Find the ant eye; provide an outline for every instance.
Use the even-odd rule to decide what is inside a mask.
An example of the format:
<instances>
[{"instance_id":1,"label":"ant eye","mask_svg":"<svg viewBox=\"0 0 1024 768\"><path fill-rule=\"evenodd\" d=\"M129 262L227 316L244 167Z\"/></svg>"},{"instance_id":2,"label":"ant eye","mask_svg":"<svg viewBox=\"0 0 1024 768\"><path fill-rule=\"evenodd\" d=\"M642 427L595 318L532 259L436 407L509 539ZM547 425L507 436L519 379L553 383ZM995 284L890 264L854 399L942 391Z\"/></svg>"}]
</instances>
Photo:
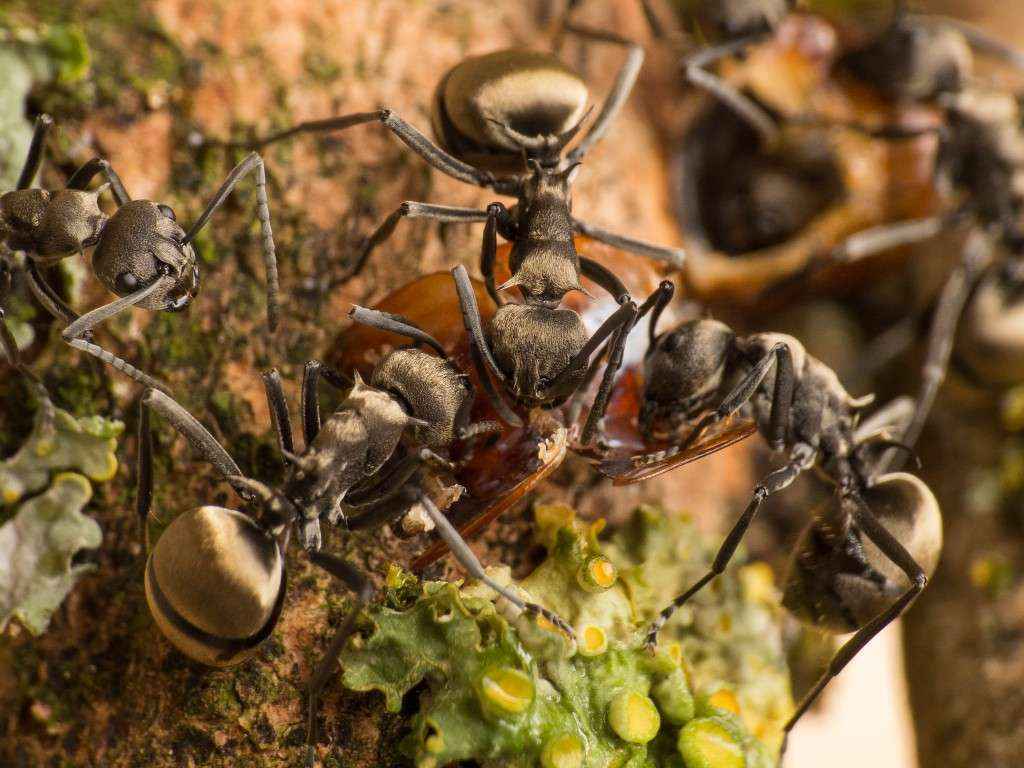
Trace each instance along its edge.
<instances>
[{"instance_id":1,"label":"ant eye","mask_svg":"<svg viewBox=\"0 0 1024 768\"><path fill-rule=\"evenodd\" d=\"M158 204L157 207L160 212L165 216L171 220L176 222L176 216L172 208L164 204Z\"/></svg>"},{"instance_id":2,"label":"ant eye","mask_svg":"<svg viewBox=\"0 0 1024 768\"><path fill-rule=\"evenodd\" d=\"M122 272L117 277L115 281L115 287L118 293L123 294L129 294L137 290L140 286L140 281L132 272Z\"/></svg>"}]
</instances>

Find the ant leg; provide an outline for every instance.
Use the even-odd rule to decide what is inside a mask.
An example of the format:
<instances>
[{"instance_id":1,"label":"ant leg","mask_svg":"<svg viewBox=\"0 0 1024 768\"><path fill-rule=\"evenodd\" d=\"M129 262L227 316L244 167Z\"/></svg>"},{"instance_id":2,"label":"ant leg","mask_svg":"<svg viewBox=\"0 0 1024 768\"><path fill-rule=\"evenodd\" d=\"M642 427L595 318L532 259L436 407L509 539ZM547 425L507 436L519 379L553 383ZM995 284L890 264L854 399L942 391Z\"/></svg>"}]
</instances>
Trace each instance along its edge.
<instances>
[{"instance_id":1,"label":"ant leg","mask_svg":"<svg viewBox=\"0 0 1024 768\"><path fill-rule=\"evenodd\" d=\"M684 250L679 248L668 248L657 246L612 232L574 218L573 223L575 229L582 234L618 249L638 254L656 261L663 262L676 269L681 269L685 263L686 255Z\"/></svg>"},{"instance_id":2,"label":"ant leg","mask_svg":"<svg viewBox=\"0 0 1024 768\"><path fill-rule=\"evenodd\" d=\"M45 386L40 378L23 363L16 341L6 323L4 310L0 306L0 345L9 361L10 366L24 376L36 394L39 410L38 416L41 431L45 433L52 432L55 418L55 407Z\"/></svg>"},{"instance_id":3,"label":"ant leg","mask_svg":"<svg viewBox=\"0 0 1024 768\"><path fill-rule=\"evenodd\" d=\"M487 575L483 567L463 538L447 518L428 497L420 493L419 500L433 521L441 538L449 548L459 563L472 577L485 584L518 608L531 614L542 616L568 635L571 639L575 639L575 634L571 627L555 613L539 605L526 602L506 588L496 582Z\"/></svg>"},{"instance_id":4,"label":"ant leg","mask_svg":"<svg viewBox=\"0 0 1024 768\"><path fill-rule=\"evenodd\" d=\"M624 324L616 332L609 344L609 354L600 385L592 404L582 431L580 441L585 447L592 439L607 409L608 401L616 374L621 366L625 344L631 325ZM588 378L592 372L588 371Z\"/></svg>"},{"instance_id":5,"label":"ant leg","mask_svg":"<svg viewBox=\"0 0 1024 768\"><path fill-rule=\"evenodd\" d=\"M852 443L856 446L876 438L893 439L904 434L906 427L912 419L915 408L915 401L907 396L900 396L891 400L877 409L866 418L859 421L853 435Z\"/></svg>"},{"instance_id":6,"label":"ant leg","mask_svg":"<svg viewBox=\"0 0 1024 768\"><path fill-rule=\"evenodd\" d=\"M486 395L502 420L512 426L522 426L522 421L508 406L496 391L488 375L488 371L503 383L507 378L494 359L485 337L475 292L464 265L459 265L452 270L458 295L464 326L470 337L470 350L473 363Z\"/></svg>"},{"instance_id":7,"label":"ant leg","mask_svg":"<svg viewBox=\"0 0 1024 768\"><path fill-rule=\"evenodd\" d=\"M382 508L384 504L400 494L405 494L407 490L406 485L421 465L421 458L416 452L404 456L393 465L386 474L382 473L371 483L347 494L343 506L357 510L371 509L349 522L348 530L355 530L380 526L394 517L393 510Z\"/></svg>"},{"instance_id":8,"label":"ant leg","mask_svg":"<svg viewBox=\"0 0 1024 768\"><path fill-rule=\"evenodd\" d=\"M784 442L785 431L788 426L792 395L795 384L791 356L788 346L783 342L778 342L759 360L724 399L716 410L702 418L675 452L681 452L690 447L705 430L731 416L751 398L774 366L776 374L769 434L770 447L774 450L780 450Z\"/></svg>"},{"instance_id":9,"label":"ant leg","mask_svg":"<svg viewBox=\"0 0 1024 768\"><path fill-rule=\"evenodd\" d=\"M295 454L291 421L279 371L275 367L261 374L263 381L272 422L278 441L279 451L286 456Z\"/></svg>"},{"instance_id":10,"label":"ant leg","mask_svg":"<svg viewBox=\"0 0 1024 768\"><path fill-rule=\"evenodd\" d=\"M147 411L153 410L166 419L177 432L185 437L194 449L198 451L206 461L216 468L225 478L242 476L242 472L232 458L207 429L190 413L167 393L151 388L144 393L140 401L140 422L148 419Z\"/></svg>"},{"instance_id":11,"label":"ant leg","mask_svg":"<svg viewBox=\"0 0 1024 768\"><path fill-rule=\"evenodd\" d=\"M108 161L101 158L93 158L75 171L65 184L67 189L85 190L92 179L97 173L102 173L110 187L118 207L122 206L131 200L120 178Z\"/></svg>"},{"instance_id":12,"label":"ant leg","mask_svg":"<svg viewBox=\"0 0 1024 768\"><path fill-rule=\"evenodd\" d=\"M346 390L352 382L319 360L314 359L307 362L304 368L301 398L302 420L305 445L307 449L319 433L321 423L319 401L317 385L321 377L332 386L340 391Z\"/></svg>"},{"instance_id":13,"label":"ant leg","mask_svg":"<svg viewBox=\"0 0 1024 768\"><path fill-rule=\"evenodd\" d=\"M563 29L586 40L607 42L626 47L628 51L627 59L618 72L615 83L606 98L596 118L577 146L566 157L567 162L571 164L580 161L590 149L594 145L603 138L618 115L634 86L645 57L644 49L636 43L613 33L593 29L584 26L567 23Z\"/></svg>"},{"instance_id":14,"label":"ant leg","mask_svg":"<svg viewBox=\"0 0 1024 768\"><path fill-rule=\"evenodd\" d=\"M960 317L972 290L991 262L992 246L986 234L978 229L972 231L966 244L961 262L950 275L942 289L929 334L928 349L914 415L900 439L905 445L913 447L918 439L946 375ZM900 464L892 464L890 455L882 460L881 465L883 469L891 464L897 470Z\"/></svg>"},{"instance_id":15,"label":"ant leg","mask_svg":"<svg viewBox=\"0 0 1024 768\"><path fill-rule=\"evenodd\" d=\"M373 598L374 590L371 583L363 573L346 561L331 554L309 550L308 555L311 561L347 586L355 595L355 601L342 623L337 630L307 684L308 709L307 732L307 743L311 745L316 741L316 719L318 699L327 681L335 671L335 666L344 644L353 634L359 613Z\"/></svg>"},{"instance_id":16,"label":"ant leg","mask_svg":"<svg viewBox=\"0 0 1024 768\"><path fill-rule=\"evenodd\" d=\"M609 345L610 352L602 381L581 434L581 445L588 445L601 419L605 414L615 375L621 367L625 345L632 328L652 309L659 315L674 293L674 284L670 281L662 281L658 288L650 295L638 309L634 320L628 325L623 325L613 338ZM593 364L581 389L588 387L597 371Z\"/></svg>"},{"instance_id":17,"label":"ant leg","mask_svg":"<svg viewBox=\"0 0 1024 768\"><path fill-rule=\"evenodd\" d=\"M406 218L431 220L443 223L475 223L487 221L488 213L477 209L429 204L412 201L405 201L379 225L362 246L353 266L341 277L332 281L329 287L333 288L342 285L360 274L366 265L372 252L392 235L399 221Z\"/></svg>"},{"instance_id":18,"label":"ant leg","mask_svg":"<svg viewBox=\"0 0 1024 768\"><path fill-rule=\"evenodd\" d=\"M635 322L638 310L637 305L631 299L620 306L612 315L608 317L564 369L555 378L547 389L556 390L564 384L565 380L573 376L581 367L589 365L590 358L606 339L616 333L623 328L630 329Z\"/></svg>"},{"instance_id":19,"label":"ant leg","mask_svg":"<svg viewBox=\"0 0 1024 768\"><path fill-rule=\"evenodd\" d=\"M858 495L851 494L856 501L854 520L870 541L893 563L907 575L911 585L893 604L861 628L839 650L831 660L827 669L811 690L806 694L784 727L783 753L789 733L831 679L838 675L842 670L869 641L902 613L926 587L928 579L919 565L896 538L882 525Z\"/></svg>"},{"instance_id":20,"label":"ant leg","mask_svg":"<svg viewBox=\"0 0 1024 768\"><path fill-rule=\"evenodd\" d=\"M650 311L651 315L648 327L648 340L649 346L653 347L656 342L657 336L656 329L662 312L674 296L675 284L671 281L665 280L660 283L658 290L649 297L639 309L638 320Z\"/></svg>"},{"instance_id":21,"label":"ant leg","mask_svg":"<svg viewBox=\"0 0 1024 768\"><path fill-rule=\"evenodd\" d=\"M40 114L36 119L33 134L27 155L22 169L17 180L16 189L21 190L30 188L40 168L45 145L45 140L49 130L53 124L52 118L46 114Z\"/></svg>"},{"instance_id":22,"label":"ant leg","mask_svg":"<svg viewBox=\"0 0 1024 768\"><path fill-rule=\"evenodd\" d=\"M149 544L148 529L148 522L151 510L153 492L152 435L151 428L150 407L145 405L146 393L140 401L138 432L138 453L136 465L136 512L147 549Z\"/></svg>"},{"instance_id":23,"label":"ant leg","mask_svg":"<svg viewBox=\"0 0 1024 768\"><path fill-rule=\"evenodd\" d=\"M493 203L488 206L481 250L480 270L485 282L486 289L496 306L501 307L505 302L499 294L495 284L494 271L497 247L497 231L499 227L499 218L502 225L507 228L512 225L510 213L503 203Z\"/></svg>"},{"instance_id":24,"label":"ant leg","mask_svg":"<svg viewBox=\"0 0 1024 768\"><path fill-rule=\"evenodd\" d=\"M617 276L601 264L586 257L580 257L581 274L594 282L611 295L621 304L630 299L629 291Z\"/></svg>"},{"instance_id":25,"label":"ant leg","mask_svg":"<svg viewBox=\"0 0 1024 768\"><path fill-rule=\"evenodd\" d=\"M80 317L64 329L61 337L73 348L89 353L147 387L169 392L165 385L125 361L86 339L84 335L99 323L141 302L163 285L166 278L161 277L142 289L91 311Z\"/></svg>"},{"instance_id":26,"label":"ant leg","mask_svg":"<svg viewBox=\"0 0 1024 768\"><path fill-rule=\"evenodd\" d=\"M948 217L931 217L922 219L910 220L868 228L849 237L831 252L828 260L843 263L850 263L900 247L917 243L933 238L947 228L950 222Z\"/></svg>"},{"instance_id":27,"label":"ant leg","mask_svg":"<svg viewBox=\"0 0 1024 768\"><path fill-rule=\"evenodd\" d=\"M70 308L44 278L35 262L30 257L27 261L26 277L29 287L37 301L53 316L69 325L73 323L79 319L79 315Z\"/></svg>"},{"instance_id":28,"label":"ant leg","mask_svg":"<svg viewBox=\"0 0 1024 768\"><path fill-rule=\"evenodd\" d=\"M349 312L349 316L353 321L388 332L407 337L416 343L422 343L431 347L443 358L447 360L448 356L441 344L428 333L416 326L409 320L398 315L355 305Z\"/></svg>"},{"instance_id":29,"label":"ant leg","mask_svg":"<svg viewBox=\"0 0 1024 768\"><path fill-rule=\"evenodd\" d=\"M719 45L706 48L683 61L687 80L707 91L724 103L758 132L766 145L771 146L778 140L779 130L777 123L766 111L753 100L711 72L707 67L723 59L740 53L764 38L762 32Z\"/></svg>"},{"instance_id":30,"label":"ant leg","mask_svg":"<svg viewBox=\"0 0 1024 768\"><path fill-rule=\"evenodd\" d=\"M784 466L771 472L755 488L751 500L739 519L730 531L720 548L708 572L685 592L673 600L658 616L652 623L646 638L647 647L653 649L657 644L659 632L672 615L692 597L717 576L723 572L736 551L763 502L770 496L788 487L803 472L813 466L817 457L816 451L806 444L797 444L791 453L790 461Z\"/></svg>"},{"instance_id":31,"label":"ant leg","mask_svg":"<svg viewBox=\"0 0 1024 768\"><path fill-rule=\"evenodd\" d=\"M851 235L826 254L813 258L797 272L770 285L761 292L762 300L793 286L797 286L832 265L851 263L901 247L913 245L933 238L945 230L959 218L958 213L950 216L924 218L891 223L868 228Z\"/></svg>"},{"instance_id":32,"label":"ant leg","mask_svg":"<svg viewBox=\"0 0 1024 768\"><path fill-rule=\"evenodd\" d=\"M304 368L301 395L301 407L304 444L307 450L320 432L321 421L318 391L318 384L321 377L338 390L342 392L352 384L347 379L317 359L308 360Z\"/></svg>"},{"instance_id":33,"label":"ant leg","mask_svg":"<svg viewBox=\"0 0 1024 768\"><path fill-rule=\"evenodd\" d=\"M279 317L278 297L279 289L278 270L266 188L266 176L265 167L261 157L253 151L232 170L201 214L188 231L182 244L190 243L206 224L214 212L224 201L241 179L254 169L256 174L257 216L261 228L262 248L267 282L267 295L268 325L272 333L276 328Z\"/></svg>"},{"instance_id":34,"label":"ant leg","mask_svg":"<svg viewBox=\"0 0 1024 768\"><path fill-rule=\"evenodd\" d=\"M228 453L206 429L186 410L168 395L156 389L148 389L140 399L138 437L139 443L136 467L136 512L144 537L148 537L147 523L151 510L153 491L153 480L151 411L155 411L166 419L177 432L183 435L196 450L229 481L241 475L241 471ZM241 495L249 501L251 495L240 491ZM236 482L231 484L238 490Z\"/></svg>"},{"instance_id":35,"label":"ant leg","mask_svg":"<svg viewBox=\"0 0 1024 768\"><path fill-rule=\"evenodd\" d=\"M378 121L431 166L449 176L465 183L484 188L492 188L503 193L516 194L520 183L494 179L493 174L478 169L454 157L439 147L417 129L396 115L391 109L382 108L372 112L357 113L301 123L263 138L241 144L250 147L261 147L302 133L340 130L355 126Z\"/></svg>"}]
</instances>

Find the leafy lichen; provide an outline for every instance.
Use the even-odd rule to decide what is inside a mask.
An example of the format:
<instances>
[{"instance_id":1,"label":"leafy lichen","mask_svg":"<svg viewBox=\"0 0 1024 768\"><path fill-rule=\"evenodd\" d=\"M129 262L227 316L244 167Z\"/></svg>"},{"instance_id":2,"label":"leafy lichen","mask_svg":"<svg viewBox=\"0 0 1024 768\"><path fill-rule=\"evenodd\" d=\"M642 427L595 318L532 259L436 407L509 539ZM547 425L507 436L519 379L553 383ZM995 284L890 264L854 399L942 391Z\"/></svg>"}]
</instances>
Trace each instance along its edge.
<instances>
[{"instance_id":1,"label":"leafy lichen","mask_svg":"<svg viewBox=\"0 0 1024 768\"><path fill-rule=\"evenodd\" d=\"M91 486L83 476L72 473L62 473L55 478L53 484L46 492L27 501L13 518L0 527L0 631L4 628L10 619L16 618L35 635L45 630L53 613L79 578L93 567L88 565L72 565L72 557L78 550L99 547L101 536L99 526L80 512L91 496Z\"/></svg>"},{"instance_id":2,"label":"leafy lichen","mask_svg":"<svg viewBox=\"0 0 1024 768\"><path fill-rule=\"evenodd\" d=\"M53 613L80 577L91 569L91 565L72 565L72 559L80 550L98 547L102 538L99 525L81 512L93 494L90 481L108 481L117 470L116 439L123 429L122 423L99 417L76 418L61 410L56 410L52 425L37 414L36 427L17 453L0 463L0 509L12 506L13 512L0 528L0 631L14 617L35 635L45 630Z\"/></svg>"},{"instance_id":3,"label":"leafy lichen","mask_svg":"<svg viewBox=\"0 0 1024 768\"><path fill-rule=\"evenodd\" d=\"M653 654L642 647L644 625L665 600L706 570L710 548L688 521L644 508L606 543L597 541L602 524L584 525L565 507L543 506L537 509L538 537L550 554L525 580L512 581L507 569L492 569L492 578L556 611L573 625L579 641L575 644L518 614L486 586L427 581L414 589L409 577L394 570L389 576L387 599L367 615L368 629L352 641L342 656L344 684L352 690L382 692L388 711L399 712L407 695L416 688L420 698L403 748L420 768L432 768L472 759L486 766L541 766L563 768L670 765L703 768L772 765L781 742L781 725L792 705L766 573L756 566L732 569L667 631L672 636Z\"/></svg>"},{"instance_id":4,"label":"leafy lichen","mask_svg":"<svg viewBox=\"0 0 1024 768\"><path fill-rule=\"evenodd\" d=\"M123 430L122 422L98 416L77 418L57 408L51 430L37 416L36 427L17 453L0 463L0 508L14 504L28 495L41 491L49 482L52 473L59 471L72 471L80 473L95 482L103 482L112 478L117 469L116 440Z\"/></svg>"}]
</instances>

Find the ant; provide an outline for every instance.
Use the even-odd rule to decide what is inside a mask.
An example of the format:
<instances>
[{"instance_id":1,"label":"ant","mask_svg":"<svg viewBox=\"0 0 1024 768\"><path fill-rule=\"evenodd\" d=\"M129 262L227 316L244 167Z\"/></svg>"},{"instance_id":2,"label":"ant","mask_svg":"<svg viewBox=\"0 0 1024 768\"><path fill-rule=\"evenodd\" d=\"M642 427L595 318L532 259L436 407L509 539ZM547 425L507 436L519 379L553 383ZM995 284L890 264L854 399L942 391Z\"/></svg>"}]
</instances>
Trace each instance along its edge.
<instances>
[{"instance_id":1,"label":"ant","mask_svg":"<svg viewBox=\"0 0 1024 768\"><path fill-rule=\"evenodd\" d=\"M614 294L621 286L589 260L578 255L572 237L577 232L619 248L680 267L685 257L681 250L658 247L602 229L574 217L571 212L571 186L585 155L608 131L633 88L645 57L641 46L613 34L567 25L566 30L582 37L627 47L628 55L593 123L572 150L565 149L580 131L588 114L586 81L552 54L524 49L507 49L465 59L442 77L433 100L432 122L440 147L388 108L305 122L255 141L232 143L257 148L305 132L338 130L377 121L434 168L457 180L518 199L510 209L499 203L486 210L404 201L366 240L349 271L334 284L342 284L361 272L373 250L389 238L402 218L422 218L444 223L485 223L513 244L512 279L502 287L519 287L529 304L556 305L567 292L579 289L581 273Z\"/></svg>"},{"instance_id":2,"label":"ant","mask_svg":"<svg viewBox=\"0 0 1024 768\"><path fill-rule=\"evenodd\" d=\"M225 478L247 504L248 512L206 505L177 516L154 545L146 567L146 595L152 614L162 632L179 650L201 663L217 666L234 665L251 655L273 630L281 614L285 593L284 552L292 527L310 560L339 580L357 597L308 683L308 737L315 741L316 702L343 646L353 632L358 611L374 596L369 579L346 560L321 550L320 519L353 531L399 523L415 505L424 510L461 565L475 578L487 584L520 610L545 618L572 639L574 631L552 611L522 599L488 577L478 560L415 475L422 466L438 473L451 473L456 465L434 452L500 429L497 424L469 420L475 390L432 336L398 316L355 306L350 316L358 323L411 339L413 346L397 348L380 360L367 384L356 372L350 388L343 377L315 360L306 364L302 384L302 428L305 448L299 453L294 446L288 406L277 370L266 371L263 378L275 433L288 470L279 489L244 475L229 454L193 416L167 394L149 388L140 402L137 511L144 530L150 513L153 485L151 412L161 415ZM317 386L321 378L348 393L338 408L322 424Z\"/></svg>"},{"instance_id":3,"label":"ant","mask_svg":"<svg viewBox=\"0 0 1024 768\"><path fill-rule=\"evenodd\" d=\"M813 519L798 543L787 580L784 604L800 617L825 630L857 633L838 651L825 672L784 726L787 734L833 676L837 675L865 644L906 609L924 588L936 565L941 547L941 517L938 504L928 486L911 474L884 471L876 451L906 448L891 437L909 420L913 405L907 399L897 399L858 425L859 413L874 397L852 398L829 367L809 354L796 338L772 332L740 336L725 324L711 319L690 320L658 335L658 313L651 315L649 333L652 340L644 364L645 384L638 416L641 431L651 439L689 429L688 435L666 451L605 460L600 469L621 484L637 481L633 469L665 460L666 455L688 456L708 430L742 414L751 416L772 450L788 452L786 465L769 473L755 487L752 499L720 547L708 573L664 609L650 627L646 643L653 648L667 619L725 569L765 499L791 485L801 473L815 467L837 488L833 498Z\"/></svg>"},{"instance_id":4,"label":"ant","mask_svg":"<svg viewBox=\"0 0 1024 768\"><path fill-rule=\"evenodd\" d=\"M492 229L481 250L483 281L471 279L465 269L429 274L399 288L376 305L379 310L401 313L439 339L449 355L471 374L482 396L478 398L473 416L503 421L501 433L488 440L454 475L466 491L448 512L465 537L477 532L517 502L560 465L568 449L590 455L599 423L602 438L619 439L618 419L609 420L615 434L607 435L599 418L610 402L619 402L622 387L609 391L624 357L630 360L640 354L644 342L630 333L638 319L656 307L669 304L673 284L663 281L650 260L620 251L581 236L574 245L606 273L621 274L629 285L619 291L651 294L641 307L584 292L568 296L563 306L552 308L520 303L506 303L488 287L509 273L510 246L497 249ZM393 342L386 334L370 333L355 325L338 337L330 362L342 371L358 370L366 374ZM419 572L443 554L443 548L433 544L412 566ZM590 403L590 415L582 414L584 400ZM603 364L604 376L596 383Z\"/></svg>"},{"instance_id":5,"label":"ant","mask_svg":"<svg viewBox=\"0 0 1024 768\"><path fill-rule=\"evenodd\" d=\"M258 154L251 153L229 173L222 185L187 232L179 225L172 207L146 200L132 200L116 172L106 160L95 157L72 174L64 189L54 191L30 188L41 164L46 136L53 122L47 114L37 118L31 144L15 190L0 195L0 243L7 248L26 252L28 284L36 298L50 313L67 324L61 335L69 345L96 357L145 386L166 391L166 386L90 340L93 327L133 306L158 311L176 312L185 309L199 291L199 274L193 240L242 178L253 172L256 178L257 216L261 226L263 254L268 284L268 323L272 332L276 327L279 315L277 266L267 198L264 164ZM77 253L81 255L92 247L92 272L118 299L79 317L44 279L39 269ZM109 188L118 208L110 218L99 208L99 196ZM101 173L107 182L91 192L86 189L91 180Z\"/></svg>"},{"instance_id":6,"label":"ant","mask_svg":"<svg viewBox=\"0 0 1024 768\"><path fill-rule=\"evenodd\" d=\"M461 264L452 270L465 329L470 339L471 358L485 390L498 412L507 414L509 410L489 382L488 373L500 382L518 405L527 409L559 407L571 397L587 390L598 370L605 355L596 353L606 344L604 373L579 439L579 445L586 446L595 435L606 409L616 374L622 363L627 336L635 324L651 310L661 311L674 294L674 285L666 280L638 307L620 280L609 270L594 262L606 284L615 284L611 292L620 305L593 334L588 334L581 315L574 310L531 299L529 291L523 291L525 303L506 303L495 288L496 222L501 210L500 203L488 207L492 214L486 226L481 254L481 269L488 292L498 309L485 328L467 270ZM513 277L500 287L521 286L516 280L521 271L515 269L516 249L514 244L509 257Z\"/></svg>"},{"instance_id":7,"label":"ant","mask_svg":"<svg viewBox=\"0 0 1024 768\"><path fill-rule=\"evenodd\" d=\"M1024 70L1024 56L972 26L951 18L909 12L904 1L896 0L888 23L864 45L841 60L838 65L879 89L889 97L904 101L920 101L963 86L971 76L972 48ZM713 42L685 59L684 68L688 82L710 93L733 110L756 130L767 146L773 146L780 135L776 119L761 105L712 72L709 68L724 59L740 56L777 33L784 22L797 12L798 0L700 0L682 14L687 24L696 28L696 38ZM647 18L656 37L665 37L665 29L649 0L641 0Z\"/></svg>"},{"instance_id":8,"label":"ant","mask_svg":"<svg viewBox=\"0 0 1024 768\"><path fill-rule=\"evenodd\" d=\"M814 265L816 269L829 262L850 263L899 247L928 241L943 233L958 229L967 231L960 260L949 275L935 303L916 411L901 441L912 446L919 438L948 369L961 316L966 318L958 355L967 376L984 385L1007 386L1024 378L1024 352L1015 318L1024 281L1024 193L1020 192L1024 171L1024 132L1020 107L1014 94L967 86L970 78L970 46L996 54L1024 69L1024 56L961 25L941 28L945 47L937 46L926 57L922 39L898 19L891 38L878 41L862 53L863 69L885 82L883 71L870 68L884 57L895 58L902 40L906 62L895 70L901 75L890 82L888 94L897 99L934 99L945 113L939 133L940 152L934 170L934 183L950 201L938 215L877 226L854 234ZM918 323L915 317L883 334L890 355L914 335L905 326ZM893 140L913 138L917 132L894 125L871 130ZM930 62L933 55L947 62L943 67Z\"/></svg>"}]
</instances>

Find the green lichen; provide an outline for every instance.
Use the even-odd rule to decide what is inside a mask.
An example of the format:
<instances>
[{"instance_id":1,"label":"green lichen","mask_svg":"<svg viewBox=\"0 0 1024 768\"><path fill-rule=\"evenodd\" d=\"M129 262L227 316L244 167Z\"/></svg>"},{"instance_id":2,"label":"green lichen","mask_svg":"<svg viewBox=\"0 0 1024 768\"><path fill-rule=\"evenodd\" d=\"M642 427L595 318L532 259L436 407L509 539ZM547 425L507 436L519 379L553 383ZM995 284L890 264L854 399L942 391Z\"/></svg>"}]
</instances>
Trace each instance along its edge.
<instances>
[{"instance_id":1,"label":"green lichen","mask_svg":"<svg viewBox=\"0 0 1024 768\"><path fill-rule=\"evenodd\" d=\"M537 509L537 536L550 555L527 579L512 581L506 568L491 569L492 578L552 609L572 624L580 644L571 646L561 634L519 614L484 585L461 586L445 582L416 583L395 568L389 573L385 603L369 612L366 631L354 639L342 654L343 682L352 690L382 692L388 711L399 712L413 688L420 693L403 748L420 768L433 768L471 759L485 766L555 766L569 768L672 766L719 768L715 750L750 768L773 765L781 739L781 725L792 706L774 611L767 603L773 588L764 571L733 568L667 631L666 639L654 654L642 648L644 625L664 602L706 570L710 546L687 520L665 516L648 507L638 511L632 523L605 542L597 541L603 523L584 526L566 507L542 506ZM722 629L726 637L708 636L710 626Z\"/></svg>"},{"instance_id":2,"label":"green lichen","mask_svg":"<svg viewBox=\"0 0 1024 768\"><path fill-rule=\"evenodd\" d=\"M17 514L0 528L0 631L14 617L33 634L40 634L45 630L53 613L80 577L93 568L89 565L72 565L72 558L78 550L98 547L102 538L99 526L91 519L81 514L81 510L91 497L91 487L85 477L72 473L58 474L50 488L22 505Z\"/></svg>"},{"instance_id":3,"label":"green lichen","mask_svg":"<svg viewBox=\"0 0 1024 768\"><path fill-rule=\"evenodd\" d=\"M55 471L75 471L96 482L103 482L112 478L117 469L116 440L124 428L122 422L98 416L77 418L57 408L53 423L49 430L38 413L34 430L16 454L0 463L0 509L15 504L26 496L40 491L46 487Z\"/></svg>"}]
</instances>

